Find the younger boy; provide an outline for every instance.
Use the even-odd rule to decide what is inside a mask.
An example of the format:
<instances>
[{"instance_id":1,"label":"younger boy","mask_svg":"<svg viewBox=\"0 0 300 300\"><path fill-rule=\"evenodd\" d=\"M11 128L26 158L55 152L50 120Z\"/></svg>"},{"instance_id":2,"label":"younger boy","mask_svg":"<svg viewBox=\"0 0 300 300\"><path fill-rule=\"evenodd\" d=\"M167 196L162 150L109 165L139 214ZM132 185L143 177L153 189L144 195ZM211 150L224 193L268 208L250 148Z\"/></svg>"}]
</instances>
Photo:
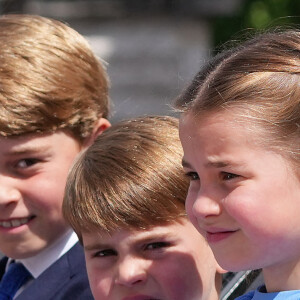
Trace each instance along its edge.
<instances>
[{"instance_id":1,"label":"younger boy","mask_svg":"<svg viewBox=\"0 0 300 300\"><path fill-rule=\"evenodd\" d=\"M185 199L189 183L187 177L184 177L181 164L182 151L178 136L178 122L175 118L152 116L121 122L106 130L80 158L73 167L68 179L63 208L64 215L74 229L83 244L91 288L96 300L147 299L182 300L217 300L221 285L221 275L216 272L221 270L218 266L207 243L188 220L185 213Z\"/></svg>"},{"instance_id":2,"label":"younger boy","mask_svg":"<svg viewBox=\"0 0 300 300\"><path fill-rule=\"evenodd\" d=\"M93 299L89 287L86 273L83 253L76 236L63 218L61 208L66 178L70 166L79 152L91 144L96 136L110 125L106 118L108 114L108 81L104 68L92 52L86 40L76 32L61 22L37 16L23 15L8 15L0 18L0 196L0 251L7 256L0 262L0 299L43 300ZM17 266L21 263L26 267L27 278L16 289L8 291L4 283L18 277L9 271Z\"/></svg>"}]
</instances>

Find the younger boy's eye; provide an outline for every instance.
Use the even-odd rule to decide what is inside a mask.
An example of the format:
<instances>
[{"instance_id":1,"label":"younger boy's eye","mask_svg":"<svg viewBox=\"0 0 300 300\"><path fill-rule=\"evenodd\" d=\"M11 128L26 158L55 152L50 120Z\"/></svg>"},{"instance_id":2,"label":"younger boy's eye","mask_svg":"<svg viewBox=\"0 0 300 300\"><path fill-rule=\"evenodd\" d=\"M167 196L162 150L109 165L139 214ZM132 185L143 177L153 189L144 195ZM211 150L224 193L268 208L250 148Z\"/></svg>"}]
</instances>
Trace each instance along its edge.
<instances>
[{"instance_id":1,"label":"younger boy's eye","mask_svg":"<svg viewBox=\"0 0 300 300\"><path fill-rule=\"evenodd\" d=\"M191 181L198 180L199 180L199 175L195 172L188 172L185 174Z\"/></svg>"},{"instance_id":2,"label":"younger boy's eye","mask_svg":"<svg viewBox=\"0 0 300 300\"><path fill-rule=\"evenodd\" d=\"M16 165L17 168L24 169L29 167L39 162L39 160L34 158L30 158L26 159L23 159L18 161Z\"/></svg>"},{"instance_id":3,"label":"younger boy's eye","mask_svg":"<svg viewBox=\"0 0 300 300\"><path fill-rule=\"evenodd\" d=\"M117 252L115 250L111 249L106 249L99 251L94 254L93 256L96 257L102 257L117 256Z\"/></svg>"},{"instance_id":4,"label":"younger boy's eye","mask_svg":"<svg viewBox=\"0 0 300 300\"><path fill-rule=\"evenodd\" d=\"M144 248L144 250L153 250L165 248L169 247L171 244L167 242L154 242L152 243L146 244Z\"/></svg>"},{"instance_id":5,"label":"younger boy's eye","mask_svg":"<svg viewBox=\"0 0 300 300\"><path fill-rule=\"evenodd\" d=\"M231 173L225 172L221 172L221 179L225 181L227 181L233 179L237 177L239 177L239 175Z\"/></svg>"}]
</instances>

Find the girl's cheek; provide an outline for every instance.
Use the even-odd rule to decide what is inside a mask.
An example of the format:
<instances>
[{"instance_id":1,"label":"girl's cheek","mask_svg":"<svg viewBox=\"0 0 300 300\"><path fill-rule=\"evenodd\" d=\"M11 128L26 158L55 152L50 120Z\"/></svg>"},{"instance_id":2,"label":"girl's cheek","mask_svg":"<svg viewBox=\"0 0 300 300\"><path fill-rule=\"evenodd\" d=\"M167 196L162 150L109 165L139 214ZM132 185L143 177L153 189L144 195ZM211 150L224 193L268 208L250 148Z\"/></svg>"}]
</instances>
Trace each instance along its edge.
<instances>
[{"instance_id":1,"label":"girl's cheek","mask_svg":"<svg viewBox=\"0 0 300 300\"><path fill-rule=\"evenodd\" d=\"M255 202L252 197L252 196L246 193L241 193L239 194L233 194L227 197L223 200L223 206L226 207L227 213L238 221L247 222L249 218L251 218L256 215L255 212L257 212L257 208Z\"/></svg>"}]
</instances>

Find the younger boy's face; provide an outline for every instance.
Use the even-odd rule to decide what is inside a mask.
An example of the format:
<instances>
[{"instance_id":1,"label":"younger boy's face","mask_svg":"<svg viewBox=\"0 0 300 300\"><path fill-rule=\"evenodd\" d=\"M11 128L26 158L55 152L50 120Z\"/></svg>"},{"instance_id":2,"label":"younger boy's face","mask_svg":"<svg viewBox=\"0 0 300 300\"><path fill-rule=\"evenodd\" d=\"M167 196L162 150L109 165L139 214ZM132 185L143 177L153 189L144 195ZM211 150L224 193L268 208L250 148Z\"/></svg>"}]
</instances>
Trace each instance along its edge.
<instances>
[{"instance_id":1,"label":"younger boy's face","mask_svg":"<svg viewBox=\"0 0 300 300\"><path fill-rule=\"evenodd\" d=\"M163 226L156 226L151 229L138 231L120 230L109 235L103 232L83 233L83 239L87 268L91 287L95 300L146 300L150 299L161 300L181 300L218 299L215 285L216 263L210 249L204 239L188 221L184 219L182 223L174 223Z\"/></svg>"},{"instance_id":2,"label":"younger boy's face","mask_svg":"<svg viewBox=\"0 0 300 300\"><path fill-rule=\"evenodd\" d=\"M68 227L63 218L61 208L65 184L68 171L74 159L81 150L78 142L73 138L61 131L52 134L44 135L31 135L14 138L8 138L0 137L0 251L13 258L23 258L30 257L38 253L49 245L67 231Z\"/></svg>"}]
</instances>

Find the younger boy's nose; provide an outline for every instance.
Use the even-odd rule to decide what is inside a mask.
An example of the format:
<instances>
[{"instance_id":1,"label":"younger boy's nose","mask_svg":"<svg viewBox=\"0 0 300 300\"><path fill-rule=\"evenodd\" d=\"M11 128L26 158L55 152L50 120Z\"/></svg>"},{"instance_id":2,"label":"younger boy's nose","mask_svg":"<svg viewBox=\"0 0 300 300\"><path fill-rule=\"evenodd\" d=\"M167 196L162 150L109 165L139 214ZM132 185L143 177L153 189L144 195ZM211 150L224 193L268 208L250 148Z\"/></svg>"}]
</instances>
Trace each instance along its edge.
<instances>
[{"instance_id":1,"label":"younger boy's nose","mask_svg":"<svg viewBox=\"0 0 300 300\"><path fill-rule=\"evenodd\" d=\"M147 276L147 269L146 262L142 259L130 257L129 259L129 257L124 259L118 264L117 270L117 274L115 282L117 284L129 287L146 282Z\"/></svg>"}]
</instances>

